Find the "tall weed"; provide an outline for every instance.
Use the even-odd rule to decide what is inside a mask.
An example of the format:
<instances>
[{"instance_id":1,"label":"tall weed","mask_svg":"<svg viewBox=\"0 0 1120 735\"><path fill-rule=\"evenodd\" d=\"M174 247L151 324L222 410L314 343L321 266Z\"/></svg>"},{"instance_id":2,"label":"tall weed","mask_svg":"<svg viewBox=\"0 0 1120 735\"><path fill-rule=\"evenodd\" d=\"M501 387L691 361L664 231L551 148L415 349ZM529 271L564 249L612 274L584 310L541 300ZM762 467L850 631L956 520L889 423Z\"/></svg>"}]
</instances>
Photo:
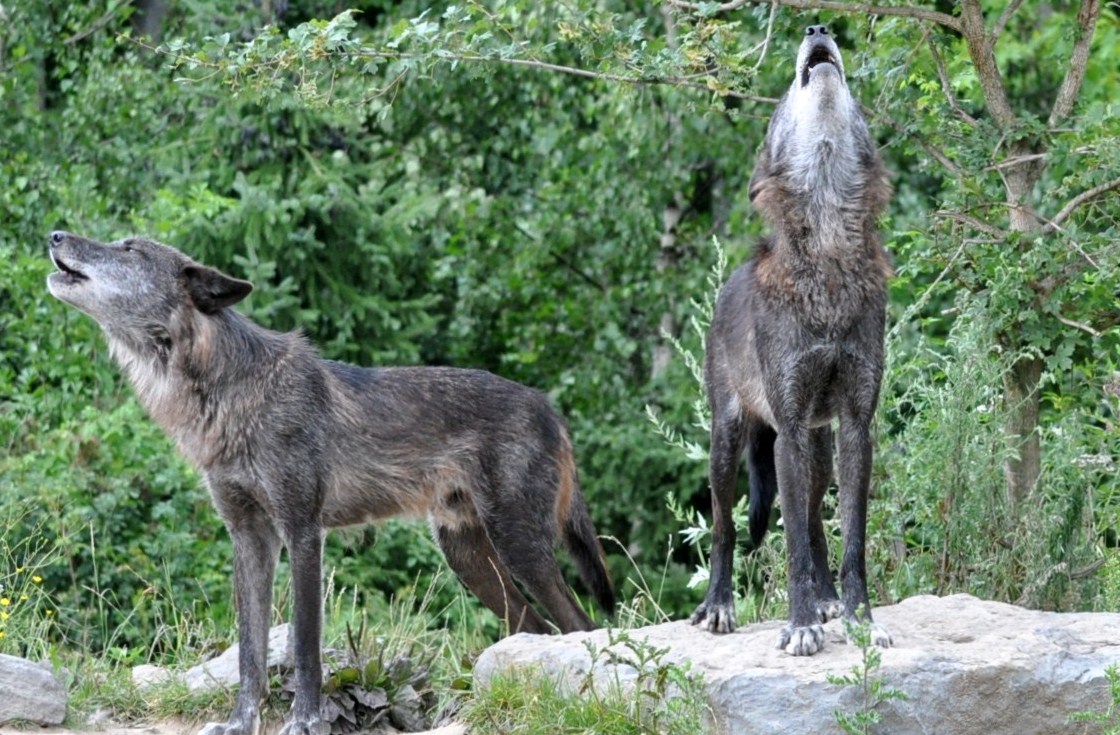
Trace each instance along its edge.
<instances>
[{"instance_id":1,"label":"tall weed","mask_svg":"<svg viewBox=\"0 0 1120 735\"><path fill-rule=\"evenodd\" d=\"M961 299L960 310L944 346L920 338L916 346L903 352L897 339L889 344L890 361L879 415L879 447L869 529L872 581L877 580L881 599L898 599L912 594L964 592L1030 606L1058 609L1092 607L1096 580L1082 573L1100 557L1099 534L1101 523L1116 512L1110 494L1102 494L1104 477L1078 463L1092 444L1084 419L1075 412L1061 412L1062 421L1044 428L1045 467L1042 482L1033 502L1016 506L1008 495L1002 466L1011 451L1002 430L1009 407L1002 402L1003 378L1016 355L996 349L982 301Z\"/></svg>"}]
</instances>

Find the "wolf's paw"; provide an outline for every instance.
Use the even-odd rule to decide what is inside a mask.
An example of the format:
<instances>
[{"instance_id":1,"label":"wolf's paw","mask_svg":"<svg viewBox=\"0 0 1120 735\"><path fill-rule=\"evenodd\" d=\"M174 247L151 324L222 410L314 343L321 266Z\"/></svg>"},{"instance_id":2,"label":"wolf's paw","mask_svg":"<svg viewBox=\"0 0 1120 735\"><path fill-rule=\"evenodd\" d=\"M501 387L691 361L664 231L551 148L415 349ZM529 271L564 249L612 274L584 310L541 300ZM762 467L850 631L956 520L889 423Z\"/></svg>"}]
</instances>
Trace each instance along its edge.
<instances>
[{"instance_id":1,"label":"wolf's paw","mask_svg":"<svg viewBox=\"0 0 1120 735\"><path fill-rule=\"evenodd\" d=\"M825 636L823 627L819 624L801 627L793 627L788 624L782 628L779 642L777 647L784 650L790 655L799 656L807 656L815 654L824 648Z\"/></svg>"},{"instance_id":2,"label":"wolf's paw","mask_svg":"<svg viewBox=\"0 0 1120 735\"><path fill-rule=\"evenodd\" d=\"M260 722L259 717L253 718L247 723L239 719L232 719L228 722L222 723L208 723L199 731L198 735L258 735Z\"/></svg>"},{"instance_id":3,"label":"wolf's paw","mask_svg":"<svg viewBox=\"0 0 1120 735\"><path fill-rule=\"evenodd\" d=\"M818 603L816 608L818 617L821 623L825 623L831 620L842 616L844 610L843 603L839 600L834 599L830 600L823 600Z\"/></svg>"},{"instance_id":4,"label":"wolf's paw","mask_svg":"<svg viewBox=\"0 0 1120 735\"><path fill-rule=\"evenodd\" d=\"M868 625L870 643L881 648L890 648L893 644L893 638L888 630L885 626L871 621ZM855 644L846 626L845 638L848 644Z\"/></svg>"},{"instance_id":5,"label":"wolf's paw","mask_svg":"<svg viewBox=\"0 0 1120 735\"><path fill-rule=\"evenodd\" d=\"M317 717L303 719L299 719L292 717L282 728L279 735L328 735L330 731L330 725Z\"/></svg>"},{"instance_id":6,"label":"wolf's paw","mask_svg":"<svg viewBox=\"0 0 1120 735\"><path fill-rule=\"evenodd\" d=\"M734 631L736 627L734 604L719 604L706 601L696 609L690 618L690 622L713 633L729 633Z\"/></svg>"},{"instance_id":7,"label":"wolf's paw","mask_svg":"<svg viewBox=\"0 0 1120 735\"><path fill-rule=\"evenodd\" d=\"M871 623L870 631L871 635L871 643L876 646L883 648L890 648L893 644L893 638L886 627L877 623Z\"/></svg>"}]
</instances>

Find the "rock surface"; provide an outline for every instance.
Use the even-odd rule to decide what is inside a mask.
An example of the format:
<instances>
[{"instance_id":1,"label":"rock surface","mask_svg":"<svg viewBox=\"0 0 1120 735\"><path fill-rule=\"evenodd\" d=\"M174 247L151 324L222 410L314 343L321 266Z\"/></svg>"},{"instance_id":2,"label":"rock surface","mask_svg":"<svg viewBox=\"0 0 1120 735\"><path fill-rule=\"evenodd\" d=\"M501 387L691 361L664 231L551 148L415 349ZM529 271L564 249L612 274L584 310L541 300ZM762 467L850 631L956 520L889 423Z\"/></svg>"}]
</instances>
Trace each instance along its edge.
<instances>
[{"instance_id":1,"label":"rock surface","mask_svg":"<svg viewBox=\"0 0 1120 735\"><path fill-rule=\"evenodd\" d=\"M14 720L31 722L41 725L56 725L61 723L66 716L67 696L66 688L49 670L40 665L24 659L0 653L0 725Z\"/></svg>"},{"instance_id":2,"label":"rock surface","mask_svg":"<svg viewBox=\"0 0 1120 735\"><path fill-rule=\"evenodd\" d=\"M874 620L886 626L894 637L894 647L882 651L882 666L871 675L908 694L909 700L884 702L876 708L883 718L875 731L897 735L965 735L1011 733L1022 735L1082 732L1067 720L1071 712L1107 709L1109 697L1104 668L1120 661L1120 613L1046 613L978 599L965 594L946 597L921 596L874 610ZM841 621L826 624L826 649L811 657L793 657L775 648L781 622L752 625L718 638L682 621L628 631L630 638L668 649L663 662L691 662L692 670L703 674L713 715L712 732L736 735L786 735L838 731L834 711L859 711L863 699L855 689L828 683L828 674L846 675L861 662L861 650L845 642ZM598 686L610 681L633 682L637 673L626 665L608 664L602 655L593 665L585 640L600 650L608 645L608 630L549 637L521 634L505 639L485 651L475 665L475 680L482 687L497 671L538 669L575 688L591 673Z\"/></svg>"},{"instance_id":3,"label":"rock surface","mask_svg":"<svg viewBox=\"0 0 1120 735\"><path fill-rule=\"evenodd\" d=\"M140 687L156 684L175 676L181 679L192 692L207 690L235 685L239 682L239 645L235 644L218 656L194 667L181 674L175 674L161 667L147 664L134 667L132 671L133 683ZM285 623L274 627L269 630L267 666L271 669L281 666L291 667L292 663L291 642L289 638L289 624Z\"/></svg>"},{"instance_id":4,"label":"rock surface","mask_svg":"<svg viewBox=\"0 0 1120 735\"><path fill-rule=\"evenodd\" d=\"M230 686L239 682L239 645L235 644L218 656L190 669L183 674L183 680L192 692L210 689L220 686ZM271 628L269 632L267 665L269 669L281 666L292 666L291 642L289 638L289 624L285 623Z\"/></svg>"}]
</instances>

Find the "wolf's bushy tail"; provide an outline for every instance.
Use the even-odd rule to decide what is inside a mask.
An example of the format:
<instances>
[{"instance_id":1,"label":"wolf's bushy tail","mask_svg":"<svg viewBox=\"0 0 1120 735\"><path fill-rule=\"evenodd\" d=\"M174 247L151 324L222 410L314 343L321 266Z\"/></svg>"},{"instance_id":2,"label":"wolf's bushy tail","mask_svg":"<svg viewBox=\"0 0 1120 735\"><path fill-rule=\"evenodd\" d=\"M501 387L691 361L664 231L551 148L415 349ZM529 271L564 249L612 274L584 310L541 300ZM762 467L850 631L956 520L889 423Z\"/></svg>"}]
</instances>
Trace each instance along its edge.
<instances>
[{"instance_id":1,"label":"wolf's bushy tail","mask_svg":"<svg viewBox=\"0 0 1120 735\"><path fill-rule=\"evenodd\" d=\"M579 574L585 586L602 609L609 615L613 615L616 603L615 593L610 575L606 567L603 550L590 517L587 506L577 482L573 479L574 485L568 515L561 531L563 545L575 563Z\"/></svg>"},{"instance_id":2,"label":"wolf's bushy tail","mask_svg":"<svg viewBox=\"0 0 1120 735\"><path fill-rule=\"evenodd\" d=\"M749 530L754 549L759 547L769 527L771 511L778 491L775 462L774 447L777 436L776 432L768 426L759 426L751 434L747 450L747 457L749 477Z\"/></svg>"}]
</instances>

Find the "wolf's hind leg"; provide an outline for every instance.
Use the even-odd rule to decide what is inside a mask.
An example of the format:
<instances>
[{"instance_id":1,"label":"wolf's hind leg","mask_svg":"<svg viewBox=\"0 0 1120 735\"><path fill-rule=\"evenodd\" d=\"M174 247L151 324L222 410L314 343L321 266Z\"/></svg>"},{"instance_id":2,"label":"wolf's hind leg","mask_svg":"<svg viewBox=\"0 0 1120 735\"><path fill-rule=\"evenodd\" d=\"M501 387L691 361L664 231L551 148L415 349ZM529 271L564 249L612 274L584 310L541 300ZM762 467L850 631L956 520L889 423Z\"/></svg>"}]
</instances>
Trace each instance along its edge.
<instances>
[{"instance_id":1,"label":"wolf's hind leg","mask_svg":"<svg viewBox=\"0 0 1120 735\"><path fill-rule=\"evenodd\" d=\"M594 630L597 626L578 603L560 571L553 554L534 559L527 557L511 568L515 577L525 588L551 615L562 633Z\"/></svg>"},{"instance_id":2,"label":"wolf's hind leg","mask_svg":"<svg viewBox=\"0 0 1120 735\"><path fill-rule=\"evenodd\" d=\"M488 535L512 575L534 599L547 610L562 633L592 630L597 627L576 600L559 569L555 553L558 530L554 499L547 503L545 507L538 507L538 500L556 498L556 491L547 471L530 469L522 486L520 503L521 514L496 509L483 513L483 521Z\"/></svg>"},{"instance_id":3,"label":"wolf's hind leg","mask_svg":"<svg viewBox=\"0 0 1120 735\"><path fill-rule=\"evenodd\" d=\"M437 541L449 564L466 587L476 595L481 602L506 622L510 632L549 633L553 629L531 605L515 585L509 572L482 526L475 521L449 525L435 525L433 529Z\"/></svg>"}]
</instances>

